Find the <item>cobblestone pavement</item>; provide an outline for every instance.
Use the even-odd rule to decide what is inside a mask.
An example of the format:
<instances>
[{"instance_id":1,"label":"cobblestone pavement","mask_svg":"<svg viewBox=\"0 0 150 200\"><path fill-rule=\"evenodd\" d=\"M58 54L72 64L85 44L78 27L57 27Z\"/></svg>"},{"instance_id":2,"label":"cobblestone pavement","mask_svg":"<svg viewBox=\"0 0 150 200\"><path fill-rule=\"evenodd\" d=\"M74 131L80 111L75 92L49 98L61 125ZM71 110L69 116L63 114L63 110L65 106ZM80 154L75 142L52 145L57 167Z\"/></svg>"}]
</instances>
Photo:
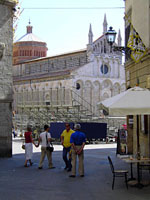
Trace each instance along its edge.
<instances>
[{"instance_id":1,"label":"cobblestone pavement","mask_svg":"<svg viewBox=\"0 0 150 200\"><path fill-rule=\"evenodd\" d=\"M46 159L44 163L44 168L41 170L38 169L38 165L40 156L40 148L34 148L33 161L34 163L32 167L25 168L23 167L24 161L24 152L21 148L21 142L15 141L13 143L13 157L11 158L0 159L0 200L66 200L70 199L71 200L111 200L148 200L150 197L150 186L145 187L142 189L138 189L130 186L127 191L123 178L117 178L115 182L115 187L113 191L111 188L112 180L112 176L108 162L107 157L109 155L111 156L115 166L116 167L126 168L130 170L129 165L125 163L116 157L116 144L107 144L87 145L85 149L85 176L86 177L82 178L78 176L75 178L69 178L69 173L63 170L64 164L62 158L62 147L58 145L55 145L55 151L53 154L53 162L56 168L54 169L48 169L47 166L48 164ZM144 177L149 179L150 175L147 170ZM136 172L136 168L134 166L134 172Z\"/></svg>"}]
</instances>

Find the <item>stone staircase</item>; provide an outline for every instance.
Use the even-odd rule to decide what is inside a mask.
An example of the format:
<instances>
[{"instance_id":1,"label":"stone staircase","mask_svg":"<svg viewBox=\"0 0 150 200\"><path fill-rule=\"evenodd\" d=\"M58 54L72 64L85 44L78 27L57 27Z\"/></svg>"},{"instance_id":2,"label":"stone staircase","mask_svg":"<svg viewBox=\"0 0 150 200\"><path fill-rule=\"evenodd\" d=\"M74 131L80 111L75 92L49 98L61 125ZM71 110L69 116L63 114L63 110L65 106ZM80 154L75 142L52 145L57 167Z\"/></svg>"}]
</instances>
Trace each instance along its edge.
<instances>
[{"instance_id":1,"label":"stone staircase","mask_svg":"<svg viewBox=\"0 0 150 200\"><path fill-rule=\"evenodd\" d=\"M13 119L14 123L17 127L19 127L26 128L27 124L31 124L33 126L40 126L40 127L47 123L56 122L92 122L99 121L100 119L100 114L99 116L94 113L95 108L88 102L72 89L67 89L66 93L65 89L57 91L56 92L57 88L55 91L51 90L52 91L45 91L45 93L40 94L36 95L32 92L26 96L30 96L30 100L29 102L27 98L22 98L25 94L22 94L22 97L20 93L18 94L19 96L19 101L17 101L17 115L16 113ZM34 96L46 95L51 94L50 98L47 98L43 100L42 101L40 97L38 102L34 100ZM55 98L51 95L55 94ZM67 94L67 98L63 95Z\"/></svg>"}]
</instances>

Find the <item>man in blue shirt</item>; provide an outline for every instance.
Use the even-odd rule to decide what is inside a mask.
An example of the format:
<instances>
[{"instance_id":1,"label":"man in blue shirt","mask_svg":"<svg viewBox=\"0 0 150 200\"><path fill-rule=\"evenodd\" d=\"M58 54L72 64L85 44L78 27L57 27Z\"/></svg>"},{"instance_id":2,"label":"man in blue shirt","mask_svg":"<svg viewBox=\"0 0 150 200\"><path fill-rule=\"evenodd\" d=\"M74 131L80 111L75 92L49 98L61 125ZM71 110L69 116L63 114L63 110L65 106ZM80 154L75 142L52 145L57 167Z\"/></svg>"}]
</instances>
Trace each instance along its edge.
<instances>
[{"instance_id":1,"label":"man in blue shirt","mask_svg":"<svg viewBox=\"0 0 150 200\"><path fill-rule=\"evenodd\" d=\"M76 123L74 127L75 131L71 136L70 142L72 145L72 175L71 173L70 177L75 177L76 175L76 159L78 155L79 163L79 167L78 169L80 177L84 177L84 162L83 164L84 154L83 149L85 145L85 134L79 131L81 129L81 125Z\"/></svg>"}]
</instances>

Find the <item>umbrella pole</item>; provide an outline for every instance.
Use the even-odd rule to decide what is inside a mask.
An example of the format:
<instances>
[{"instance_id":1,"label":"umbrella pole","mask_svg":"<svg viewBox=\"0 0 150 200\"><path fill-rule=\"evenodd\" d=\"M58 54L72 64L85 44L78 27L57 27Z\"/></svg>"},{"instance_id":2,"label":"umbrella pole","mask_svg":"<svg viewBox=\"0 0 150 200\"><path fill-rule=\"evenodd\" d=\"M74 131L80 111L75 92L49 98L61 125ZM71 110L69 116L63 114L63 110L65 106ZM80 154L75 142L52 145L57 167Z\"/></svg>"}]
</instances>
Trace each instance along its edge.
<instances>
[{"instance_id":1,"label":"umbrella pole","mask_svg":"<svg viewBox=\"0 0 150 200\"><path fill-rule=\"evenodd\" d=\"M137 157L139 160L140 156L140 149L139 136L139 115L137 115Z\"/></svg>"},{"instance_id":2,"label":"umbrella pole","mask_svg":"<svg viewBox=\"0 0 150 200\"><path fill-rule=\"evenodd\" d=\"M150 115L148 115L148 140L149 152L149 159L150 157Z\"/></svg>"},{"instance_id":3,"label":"umbrella pole","mask_svg":"<svg viewBox=\"0 0 150 200\"><path fill-rule=\"evenodd\" d=\"M139 115L137 115L137 159L141 160L140 159L140 149L139 136ZM143 184L141 184L140 180L141 182L140 177L139 163L138 161L137 164L137 173L138 181L137 186L138 188L142 188L143 186Z\"/></svg>"}]
</instances>

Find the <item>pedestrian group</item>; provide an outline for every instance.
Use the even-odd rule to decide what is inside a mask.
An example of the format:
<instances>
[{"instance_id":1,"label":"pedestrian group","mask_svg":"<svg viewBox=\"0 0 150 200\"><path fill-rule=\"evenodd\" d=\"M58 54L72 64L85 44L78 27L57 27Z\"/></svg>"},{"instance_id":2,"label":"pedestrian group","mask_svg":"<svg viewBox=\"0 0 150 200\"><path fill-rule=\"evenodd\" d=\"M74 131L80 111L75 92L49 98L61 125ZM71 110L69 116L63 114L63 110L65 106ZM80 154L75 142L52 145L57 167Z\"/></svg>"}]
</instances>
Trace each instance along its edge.
<instances>
[{"instance_id":1,"label":"pedestrian group","mask_svg":"<svg viewBox=\"0 0 150 200\"><path fill-rule=\"evenodd\" d=\"M79 164L78 169L80 177L84 177L84 151L83 151L85 144L85 134L79 130L81 129L81 124L75 124L74 126L74 130L71 129L69 123L65 123L65 129L62 133L60 139L61 139L61 143L63 147L63 152L62 156L65 164L64 170L67 170L67 173L71 171L71 175L68 177L72 177L72 178L76 177L76 166L77 158L78 156ZM54 169L55 167L53 166L52 159L53 146L52 145L52 140L50 132L50 128L48 125L44 125L44 132L41 133L39 137L37 145L34 141L32 137L32 132L30 127L27 127L27 130L24 135L25 139L25 162L24 167L28 167L30 164L30 166L33 164L31 160L32 156L33 148L32 144L34 144L38 148L40 144L41 146L41 154L38 169L42 169L45 156L47 156L49 169ZM28 164L29 161L29 165Z\"/></svg>"}]
</instances>

